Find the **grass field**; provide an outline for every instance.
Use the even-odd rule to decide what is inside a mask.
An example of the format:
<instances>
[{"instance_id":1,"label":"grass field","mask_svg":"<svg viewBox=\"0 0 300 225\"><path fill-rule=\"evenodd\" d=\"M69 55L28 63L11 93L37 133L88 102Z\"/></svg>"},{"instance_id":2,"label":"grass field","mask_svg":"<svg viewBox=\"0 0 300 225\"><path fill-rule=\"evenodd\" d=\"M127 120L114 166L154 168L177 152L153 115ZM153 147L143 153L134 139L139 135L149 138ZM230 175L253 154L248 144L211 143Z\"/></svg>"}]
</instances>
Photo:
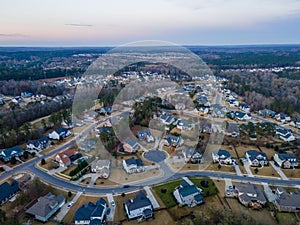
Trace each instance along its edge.
<instances>
[{"instance_id":1,"label":"grass field","mask_svg":"<svg viewBox=\"0 0 300 225\"><path fill-rule=\"evenodd\" d=\"M279 224L280 225L286 225L297 224L298 221L295 215L296 214L290 213L276 213L276 218Z\"/></svg>"},{"instance_id":2,"label":"grass field","mask_svg":"<svg viewBox=\"0 0 300 225\"><path fill-rule=\"evenodd\" d=\"M255 167L250 167L251 170L253 175L262 176L278 177L280 177L280 176L270 164L269 166L265 166L261 168L258 168L258 171L256 175L255 171Z\"/></svg>"},{"instance_id":3,"label":"grass field","mask_svg":"<svg viewBox=\"0 0 300 225\"><path fill-rule=\"evenodd\" d=\"M176 201L172 194L175 188L179 186L182 181L181 179L173 181L160 185L154 187L153 190L154 190L156 195L160 198L166 207L166 208L170 208L176 206ZM166 189L167 190L166 193L162 193L161 191L162 189Z\"/></svg>"},{"instance_id":4,"label":"grass field","mask_svg":"<svg viewBox=\"0 0 300 225\"><path fill-rule=\"evenodd\" d=\"M189 177L189 178L195 185L203 190L204 194L204 196L210 196L214 195L218 193L218 190L216 186L215 185L214 181L208 178L193 177ZM208 183L208 187L203 187L201 183L203 181L207 181Z\"/></svg>"}]
</instances>

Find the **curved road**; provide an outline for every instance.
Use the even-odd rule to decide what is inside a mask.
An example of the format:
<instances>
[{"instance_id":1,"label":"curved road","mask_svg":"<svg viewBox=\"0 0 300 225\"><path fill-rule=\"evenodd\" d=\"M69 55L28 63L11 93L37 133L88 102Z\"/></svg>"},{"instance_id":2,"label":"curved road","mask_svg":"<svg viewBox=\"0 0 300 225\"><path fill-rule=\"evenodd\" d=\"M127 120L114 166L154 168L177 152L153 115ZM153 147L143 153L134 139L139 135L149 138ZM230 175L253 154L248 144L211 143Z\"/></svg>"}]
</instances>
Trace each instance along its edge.
<instances>
[{"instance_id":1,"label":"curved road","mask_svg":"<svg viewBox=\"0 0 300 225\"><path fill-rule=\"evenodd\" d=\"M149 186L179 178L186 176L194 176L209 177L219 179L229 178L230 179L247 182L254 182L259 183L263 182L268 183L272 185L282 185L287 186L300 185L300 180L281 180L272 178L264 177L250 177L240 176L233 174L227 174L218 172L208 171L195 171L175 173L163 162L158 163L163 172L163 176L146 180L129 187L121 185L114 187L84 187L80 185L60 179L49 174L35 167L35 164L39 162L42 158L46 158L62 150L70 147L76 143L76 137L74 139L52 151L42 156L36 158L27 162L23 163L9 171L7 171L0 175L0 180L3 180L12 176L17 173L24 172L24 171L31 172L44 181L55 186L75 191L83 191L90 194L97 194L118 193L130 191L138 189L143 186L149 185ZM81 135L81 137L87 135L90 130L94 128L98 124L93 124L85 130ZM104 119L96 123L104 121Z\"/></svg>"}]
</instances>

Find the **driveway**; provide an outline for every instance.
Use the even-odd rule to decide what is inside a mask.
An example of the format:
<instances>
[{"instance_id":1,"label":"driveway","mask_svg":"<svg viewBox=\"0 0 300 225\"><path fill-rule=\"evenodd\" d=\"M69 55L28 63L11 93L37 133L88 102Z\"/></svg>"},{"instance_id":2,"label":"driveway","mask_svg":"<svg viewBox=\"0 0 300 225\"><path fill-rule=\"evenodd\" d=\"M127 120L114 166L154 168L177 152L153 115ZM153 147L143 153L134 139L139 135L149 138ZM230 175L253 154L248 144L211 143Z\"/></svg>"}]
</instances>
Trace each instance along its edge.
<instances>
[{"instance_id":1,"label":"driveway","mask_svg":"<svg viewBox=\"0 0 300 225\"><path fill-rule=\"evenodd\" d=\"M162 151L158 150L151 150L147 152L144 155L145 158L150 161L157 163L159 163L165 160L166 158L166 153Z\"/></svg>"},{"instance_id":2,"label":"driveway","mask_svg":"<svg viewBox=\"0 0 300 225\"><path fill-rule=\"evenodd\" d=\"M249 177L254 177L250 168L250 166L248 160L244 160L243 163L244 163L244 167Z\"/></svg>"},{"instance_id":3,"label":"driveway","mask_svg":"<svg viewBox=\"0 0 300 225\"><path fill-rule=\"evenodd\" d=\"M272 167L273 167L283 180L289 180L286 176L282 171L280 167L276 166L273 161L268 162L270 163Z\"/></svg>"},{"instance_id":4,"label":"driveway","mask_svg":"<svg viewBox=\"0 0 300 225\"><path fill-rule=\"evenodd\" d=\"M262 181L263 188L264 186L264 191L269 202L274 202L275 198L276 200L276 195L273 193L268 184L269 183L263 182Z\"/></svg>"},{"instance_id":5,"label":"driveway","mask_svg":"<svg viewBox=\"0 0 300 225\"><path fill-rule=\"evenodd\" d=\"M151 202L152 205L154 209L160 208L159 204L155 198L149 186L145 186L144 188L145 192L146 190L147 196Z\"/></svg>"},{"instance_id":6,"label":"driveway","mask_svg":"<svg viewBox=\"0 0 300 225\"><path fill-rule=\"evenodd\" d=\"M114 201L113 196L112 194L106 194L108 202L108 206L111 210L109 215L107 215L107 221L112 221L114 220L114 216L116 207L116 205L112 206L111 202Z\"/></svg>"}]
</instances>

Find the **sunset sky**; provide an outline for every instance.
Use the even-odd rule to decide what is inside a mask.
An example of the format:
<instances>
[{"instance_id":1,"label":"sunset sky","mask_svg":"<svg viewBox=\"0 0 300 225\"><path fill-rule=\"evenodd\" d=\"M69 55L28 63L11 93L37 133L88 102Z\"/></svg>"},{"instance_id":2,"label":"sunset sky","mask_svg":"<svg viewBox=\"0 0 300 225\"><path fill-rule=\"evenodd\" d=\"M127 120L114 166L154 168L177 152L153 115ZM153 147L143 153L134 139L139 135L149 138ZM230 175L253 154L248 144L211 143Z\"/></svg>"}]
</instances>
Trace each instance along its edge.
<instances>
[{"instance_id":1,"label":"sunset sky","mask_svg":"<svg viewBox=\"0 0 300 225\"><path fill-rule=\"evenodd\" d=\"M160 40L174 42L179 44L196 45L260 44L300 43L300 0L150 0L112 0L106 1L98 0L3 0L0 3L0 46L94 46L117 45L140 40Z\"/></svg>"}]
</instances>

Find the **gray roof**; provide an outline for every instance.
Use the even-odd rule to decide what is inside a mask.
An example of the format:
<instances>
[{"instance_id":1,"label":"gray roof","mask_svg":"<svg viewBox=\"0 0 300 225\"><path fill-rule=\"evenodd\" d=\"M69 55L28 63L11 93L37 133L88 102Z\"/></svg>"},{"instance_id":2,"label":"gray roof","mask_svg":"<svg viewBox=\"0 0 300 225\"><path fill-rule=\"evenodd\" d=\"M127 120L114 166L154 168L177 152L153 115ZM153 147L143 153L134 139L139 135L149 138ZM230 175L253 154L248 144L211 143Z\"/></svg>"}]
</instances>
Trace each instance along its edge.
<instances>
[{"instance_id":1,"label":"gray roof","mask_svg":"<svg viewBox=\"0 0 300 225\"><path fill-rule=\"evenodd\" d=\"M198 188L194 185L190 185L182 187L181 187L178 189L179 193L182 197L184 197L197 193L201 194L200 193L200 192Z\"/></svg>"},{"instance_id":2,"label":"gray roof","mask_svg":"<svg viewBox=\"0 0 300 225\"><path fill-rule=\"evenodd\" d=\"M75 215L74 219L75 221L86 220L90 220L91 217L101 217L103 213L103 210L105 210L106 202L103 198L100 198L97 202L96 204L89 202L88 203L83 205L77 209ZM96 220L91 220L95 223L89 223L92 224L99 224L95 222L100 222Z\"/></svg>"},{"instance_id":3,"label":"gray roof","mask_svg":"<svg viewBox=\"0 0 300 225\"><path fill-rule=\"evenodd\" d=\"M291 193L283 192L277 200L276 198L277 203L282 207L295 207L300 208L300 193L298 192Z\"/></svg>"},{"instance_id":4,"label":"gray roof","mask_svg":"<svg viewBox=\"0 0 300 225\"><path fill-rule=\"evenodd\" d=\"M246 153L248 154L251 161L255 160L255 159L259 161L266 160L267 160L267 158L266 153L257 151L255 150L248 150ZM260 156L264 157L262 158L258 157Z\"/></svg>"},{"instance_id":5,"label":"gray roof","mask_svg":"<svg viewBox=\"0 0 300 225\"><path fill-rule=\"evenodd\" d=\"M246 202L250 202L254 200L257 200L262 202L266 202L266 199L261 189L254 185L250 183L239 183L235 185L235 189L240 193L239 198Z\"/></svg>"},{"instance_id":6,"label":"gray roof","mask_svg":"<svg viewBox=\"0 0 300 225\"><path fill-rule=\"evenodd\" d=\"M49 215L52 212L53 208L65 201L65 197L62 195L60 195L56 196L51 193L48 193L48 194L42 197L38 198L38 202L37 202L25 212L36 216L45 217Z\"/></svg>"}]
</instances>

